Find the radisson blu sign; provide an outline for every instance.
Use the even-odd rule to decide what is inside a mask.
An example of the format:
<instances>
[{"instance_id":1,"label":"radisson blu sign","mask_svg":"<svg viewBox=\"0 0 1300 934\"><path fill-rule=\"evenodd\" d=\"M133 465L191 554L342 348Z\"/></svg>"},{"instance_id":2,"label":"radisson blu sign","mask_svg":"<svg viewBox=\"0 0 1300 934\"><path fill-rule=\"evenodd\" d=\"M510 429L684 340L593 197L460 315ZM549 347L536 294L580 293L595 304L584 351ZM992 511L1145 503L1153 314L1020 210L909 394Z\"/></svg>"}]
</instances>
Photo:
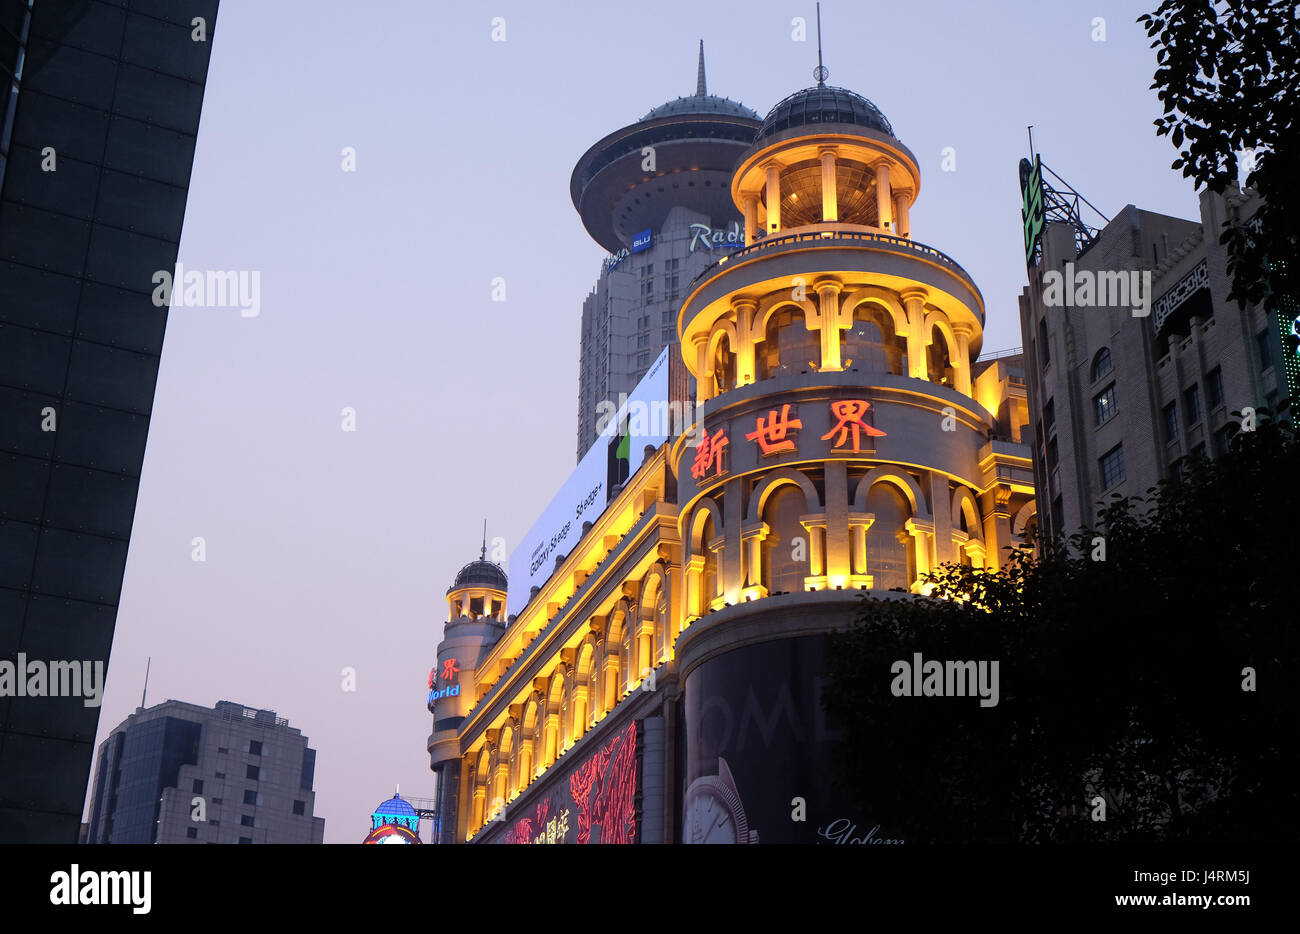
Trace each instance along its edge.
<instances>
[{"instance_id":1,"label":"radisson blu sign","mask_svg":"<svg viewBox=\"0 0 1300 934\"><path fill-rule=\"evenodd\" d=\"M508 574L507 614L518 614L527 605L532 587L544 585L554 571L557 557L566 556L581 538L584 522L596 522L604 511L611 496L611 487L633 476L643 462L646 445L656 448L668 439L671 428L669 412L669 346L664 349L614 415L596 423L599 433L595 442L510 556Z\"/></svg>"}]
</instances>

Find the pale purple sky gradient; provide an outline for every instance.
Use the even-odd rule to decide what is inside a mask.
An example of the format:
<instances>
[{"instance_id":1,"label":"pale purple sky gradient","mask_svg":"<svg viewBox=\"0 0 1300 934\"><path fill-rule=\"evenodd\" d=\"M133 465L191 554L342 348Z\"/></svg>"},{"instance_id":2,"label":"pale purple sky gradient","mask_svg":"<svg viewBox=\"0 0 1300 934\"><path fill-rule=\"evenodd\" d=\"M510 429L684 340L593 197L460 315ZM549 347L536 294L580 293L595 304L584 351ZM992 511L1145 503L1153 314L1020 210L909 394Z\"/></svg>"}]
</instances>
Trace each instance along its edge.
<instances>
[{"instance_id":1,"label":"pale purple sky gradient","mask_svg":"<svg viewBox=\"0 0 1300 934\"><path fill-rule=\"evenodd\" d=\"M813 2L475 3L222 1L218 19L179 258L187 268L261 271L261 315L244 319L236 309L174 309L169 321L100 726L100 740L138 705L147 655L154 657L148 700L231 701L278 711L317 748L316 813L326 818L326 842L360 842L373 806L392 794L431 796L425 683L446 614L445 591L459 567L477 556L482 523L511 550L574 466L580 310L604 256L573 211L567 184L575 161L594 141L695 87L697 40L705 39L709 89L765 113L782 97L809 84L816 57ZM1195 218L1195 192L1170 166L1174 149L1155 135L1154 53L1134 19L1157 2L855 2L828 0L822 12L829 83L859 91L877 104L922 165L922 192L911 217L914 238L948 253L973 275L987 302L986 350L1020 346L1016 298L1025 281L1017 172L1030 122L1043 159L1111 217L1131 200L1150 210ZM809 42L792 42L792 17L808 19ZM507 303L489 300L494 276L506 277ZM941 150L956 147L957 172L940 172ZM506 17L507 42L491 42L492 17ZM341 149L357 148L357 172L341 171ZM357 409L357 432L341 431L342 407ZM206 538L207 562L191 561L191 539ZM341 691L343 667L356 668L358 691ZM1091 41L1095 16L1106 17L1107 41Z\"/></svg>"}]
</instances>

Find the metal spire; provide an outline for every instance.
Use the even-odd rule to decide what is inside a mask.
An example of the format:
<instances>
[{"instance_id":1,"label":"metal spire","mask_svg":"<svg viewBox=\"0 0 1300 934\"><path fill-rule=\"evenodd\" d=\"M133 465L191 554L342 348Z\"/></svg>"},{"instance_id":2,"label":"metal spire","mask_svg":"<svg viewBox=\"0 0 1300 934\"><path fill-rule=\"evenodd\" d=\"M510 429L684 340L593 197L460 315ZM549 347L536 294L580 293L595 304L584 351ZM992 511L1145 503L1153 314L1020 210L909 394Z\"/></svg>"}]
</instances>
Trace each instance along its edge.
<instances>
[{"instance_id":1,"label":"metal spire","mask_svg":"<svg viewBox=\"0 0 1300 934\"><path fill-rule=\"evenodd\" d=\"M697 84L696 97L703 97L707 95L703 42L701 38L699 46L699 54L697 74Z\"/></svg>"},{"instance_id":2,"label":"metal spire","mask_svg":"<svg viewBox=\"0 0 1300 934\"><path fill-rule=\"evenodd\" d=\"M818 87L824 87L826 78L829 76L829 71L822 63L822 46L820 16L820 2L816 3L817 17L818 57L818 65L813 74L818 83Z\"/></svg>"},{"instance_id":3,"label":"metal spire","mask_svg":"<svg viewBox=\"0 0 1300 934\"><path fill-rule=\"evenodd\" d=\"M486 517L484 521L483 542L481 552L480 561L485 560L486 552Z\"/></svg>"}]
</instances>

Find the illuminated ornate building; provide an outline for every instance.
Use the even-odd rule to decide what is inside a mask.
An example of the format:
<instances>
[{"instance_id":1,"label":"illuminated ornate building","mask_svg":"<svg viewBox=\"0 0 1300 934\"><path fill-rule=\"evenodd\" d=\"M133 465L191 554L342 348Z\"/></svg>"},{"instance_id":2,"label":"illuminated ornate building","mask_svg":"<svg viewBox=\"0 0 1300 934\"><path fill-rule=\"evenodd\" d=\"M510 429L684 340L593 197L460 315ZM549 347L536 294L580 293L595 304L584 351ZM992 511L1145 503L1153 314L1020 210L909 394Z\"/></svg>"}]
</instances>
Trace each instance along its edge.
<instances>
[{"instance_id":1,"label":"illuminated ornate building","mask_svg":"<svg viewBox=\"0 0 1300 934\"><path fill-rule=\"evenodd\" d=\"M584 511L581 534L539 585L512 562L510 594L527 585L526 603L510 618L463 616L454 604L438 665L454 655L459 696L430 698L436 728L428 744L435 769L460 793L442 797L444 840L492 842L811 842L834 823L885 821L831 788L829 760L835 729L820 708L820 681L827 633L854 620L863 591L904 600L923 590L926 572L948 561L995 568L1020 544L1035 511L1029 450L1020 438L1028 419L1024 383L1016 356L978 363L985 317L982 294L961 265L913 239L908 215L922 188L917 161L870 100L820 81L775 106L729 176L730 197L744 220L744 245L703 270L687 287L675 318L680 354L695 383L696 428L653 446L600 510ZM791 820L793 797L807 801L806 821Z\"/></svg>"}]
</instances>

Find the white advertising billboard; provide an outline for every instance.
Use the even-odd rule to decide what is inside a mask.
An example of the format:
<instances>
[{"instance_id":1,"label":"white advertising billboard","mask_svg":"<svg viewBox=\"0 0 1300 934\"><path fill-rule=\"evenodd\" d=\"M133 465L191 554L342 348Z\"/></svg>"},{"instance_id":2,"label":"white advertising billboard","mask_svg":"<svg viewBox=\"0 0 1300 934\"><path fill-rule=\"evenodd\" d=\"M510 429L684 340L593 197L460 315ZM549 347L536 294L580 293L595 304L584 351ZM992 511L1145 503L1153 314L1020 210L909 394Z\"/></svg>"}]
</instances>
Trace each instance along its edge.
<instances>
[{"instance_id":1,"label":"white advertising billboard","mask_svg":"<svg viewBox=\"0 0 1300 934\"><path fill-rule=\"evenodd\" d=\"M608 504L611 488L631 478L643 463L646 445L656 448L666 440L674 427L669 404L669 354L673 347L667 347L616 409L612 403L602 403L607 409L598 413L598 438L510 556L508 574L507 614L518 614L527 605L532 587L541 587L554 571L557 557L567 555L581 538L584 521L595 523Z\"/></svg>"}]
</instances>

